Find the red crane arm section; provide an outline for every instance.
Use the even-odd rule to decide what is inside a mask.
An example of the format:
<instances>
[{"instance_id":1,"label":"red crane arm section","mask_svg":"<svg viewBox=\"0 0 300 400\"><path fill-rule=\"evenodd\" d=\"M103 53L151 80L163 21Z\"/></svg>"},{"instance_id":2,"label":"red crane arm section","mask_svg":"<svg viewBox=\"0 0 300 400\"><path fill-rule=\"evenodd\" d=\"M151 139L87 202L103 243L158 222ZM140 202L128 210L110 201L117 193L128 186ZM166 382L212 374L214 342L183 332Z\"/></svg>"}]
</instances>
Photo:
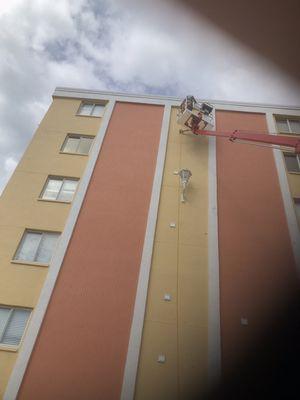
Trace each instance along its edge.
<instances>
[{"instance_id":1,"label":"red crane arm section","mask_svg":"<svg viewBox=\"0 0 300 400\"><path fill-rule=\"evenodd\" d=\"M256 143L260 143L269 145L273 145L286 147L294 149L296 154L300 154L300 138L285 136L274 135L263 133L252 132L235 130L236 131L210 131L206 130L192 129L193 133L197 135L220 137L227 138L233 142L236 140L241 140Z\"/></svg>"}]
</instances>

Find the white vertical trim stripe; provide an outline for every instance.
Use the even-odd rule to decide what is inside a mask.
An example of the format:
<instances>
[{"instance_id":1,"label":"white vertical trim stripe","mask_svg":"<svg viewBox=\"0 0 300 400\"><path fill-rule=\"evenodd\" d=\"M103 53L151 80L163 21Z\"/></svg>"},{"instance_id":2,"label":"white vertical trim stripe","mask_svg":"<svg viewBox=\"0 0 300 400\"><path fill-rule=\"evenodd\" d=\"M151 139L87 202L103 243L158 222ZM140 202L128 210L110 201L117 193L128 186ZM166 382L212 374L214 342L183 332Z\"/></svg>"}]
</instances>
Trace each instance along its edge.
<instances>
[{"instance_id":1,"label":"white vertical trim stripe","mask_svg":"<svg viewBox=\"0 0 300 400\"><path fill-rule=\"evenodd\" d=\"M69 215L66 222L65 228L60 239L55 253L49 267L49 271L41 292L40 298L34 311L26 334L23 343L21 350L9 380L3 400L12 400L16 399L24 375L42 323L61 267L73 231L92 175L107 129L114 107L115 101L111 100L108 105L102 121L101 126L93 144L84 174L79 185L77 193L74 198Z\"/></svg>"},{"instance_id":2,"label":"white vertical trim stripe","mask_svg":"<svg viewBox=\"0 0 300 400\"><path fill-rule=\"evenodd\" d=\"M298 225L297 218L294 206L292 197L289 186L285 167L283 158L280 150L273 149L273 154L278 175L281 192L286 216L288 227L290 237L294 256L298 272L300 276L300 233ZM275 120L272 112L266 113L266 118L269 132L272 133L277 131Z\"/></svg>"},{"instance_id":3,"label":"white vertical trim stripe","mask_svg":"<svg viewBox=\"0 0 300 400\"><path fill-rule=\"evenodd\" d=\"M152 191L145 236L139 276L132 323L126 362L125 366L121 396L121 400L132 400L134 396L135 386L142 336L147 296L149 278L157 217L164 165L165 159L169 126L171 110L171 104L166 103L164 113L162 124L160 140L157 157L156 169L153 182Z\"/></svg>"},{"instance_id":4,"label":"white vertical trim stripe","mask_svg":"<svg viewBox=\"0 0 300 400\"><path fill-rule=\"evenodd\" d=\"M208 291L209 295L208 304L208 370L209 384L213 384L220 378L221 372L221 354L220 321L220 295L219 272L219 259L218 236L218 220L217 197L217 173L216 150L216 137L209 137L209 148L208 177L209 181L208 188L209 191L208 196L208 279Z\"/></svg>"}]
</instances>

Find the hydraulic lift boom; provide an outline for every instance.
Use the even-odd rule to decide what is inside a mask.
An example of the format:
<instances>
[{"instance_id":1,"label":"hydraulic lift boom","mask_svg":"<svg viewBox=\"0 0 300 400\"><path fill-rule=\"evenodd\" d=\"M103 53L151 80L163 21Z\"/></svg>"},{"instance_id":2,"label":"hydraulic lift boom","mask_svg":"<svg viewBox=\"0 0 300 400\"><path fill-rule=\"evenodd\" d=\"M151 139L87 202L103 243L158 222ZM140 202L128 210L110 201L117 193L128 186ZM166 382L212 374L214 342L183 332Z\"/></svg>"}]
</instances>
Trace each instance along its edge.
<instances>
[{"instance_id":1,"label":"hydraulic lift boom","mask_svg":"<svg viewBox=\"0 0 300 400\"><path fill-rule=\"evenodd\" d=\"M236 130L232 131L218 131L208 130L213 128L214 124L213 110L213 106L208 103L198 103L193 96L187 96L182 103L179 109L177 117L177 122L187 128L180 133L191 132L196 135L220 137L226 138L233 142L243 142L272 147L287 151L293 151L297 154L300 154L300 139L293 137L256 132Z\"/></svg>"}]
</instances>

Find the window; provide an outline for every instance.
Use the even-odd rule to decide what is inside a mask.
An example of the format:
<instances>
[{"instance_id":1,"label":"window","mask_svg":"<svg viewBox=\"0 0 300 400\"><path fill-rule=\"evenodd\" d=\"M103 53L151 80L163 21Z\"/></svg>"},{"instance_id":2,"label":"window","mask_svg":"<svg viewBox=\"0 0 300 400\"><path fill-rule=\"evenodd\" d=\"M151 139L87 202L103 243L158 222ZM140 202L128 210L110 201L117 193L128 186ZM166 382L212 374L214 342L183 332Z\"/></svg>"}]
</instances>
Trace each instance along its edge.
<instances>
[{"instance_id":1,"label":"window","mask_svg":"<svg viewBox=\"0 0 300 400\"><path fill-rule=\"evenodd\" d=\"M286 167L289 173L290 172L299 172L300 174L300 160L298 155L291 153L284 153L284 156Z\"/></svg>"},{"instance_id":2,"label":"window","mask_svg":"<svg viewBox=\"0 0 300 400\"><path fill-rule=\"evenodd\" d=\"M278 131L282 133L293 134L300 134L300 118L297 119L292 117L287 118L285 117L277 116L276 118L276 122Z\"/></svg>"},{"instance_id":3,"label":"window","mask_svg":"<svg viewBox=\"0 0 300 400\"><path fill-rule=\"evenodd\" d=\"M53 253L60 233L49 232L45 232L26 230L23 236L14 258L14 260L22 261L27 262L33 262L47 264L50 262Z\"/></svg>"},{"instance_id":4,"label":"window","mask_svg":"<svg viewBox=\"0 0 300 400\"><path fill-rule=\"evenodd\" d=\"M77 187L78 179L68 178L53 177L49 177L44 188L42 193L40 197L43 199L48 200L58 201L71 202Z\"/></svg>"},{"instance_id":5,"label":"window","mask_svg":"<svg viewBox=\"0 0 300 400\"><path fill-rule=\"evenodd\" d=\"M300 220L300 198L294 198L294 205L296 213L296 215L299 222Z\"/></svg>"},{"instance_id":6,"label":"window","mask_svg":"<svg viewBox=\"0 0 300 400\"><path fill-rule=\"evenodd\" d=\"M0 306L0 344L8 345L13 346L18 346L20 342L26 327L31 311L32 310L27 309L6 307Z\"/></svg>"},{"instance_id":7,"label":"window","mask_svg":"<svg viewBox=\"0 0 300 400\"><path fill-rule=\"evenodd\" d=\"M78 111L78 115L102 117L104 113L105 107L106 106L102 104L92 103L82 103Z\"/></svg>"},{"instance_id":8,"label":"window","mask_svg":"<svg viewBox=\"0 0 300 400\"><path fill-rule=\"evenodd\" d=\"M86 154L88 154L91 146L92 145L93 137L81 135L68 135L62 147L61 151L65 153Z\"/></svg>"}]
</instances>

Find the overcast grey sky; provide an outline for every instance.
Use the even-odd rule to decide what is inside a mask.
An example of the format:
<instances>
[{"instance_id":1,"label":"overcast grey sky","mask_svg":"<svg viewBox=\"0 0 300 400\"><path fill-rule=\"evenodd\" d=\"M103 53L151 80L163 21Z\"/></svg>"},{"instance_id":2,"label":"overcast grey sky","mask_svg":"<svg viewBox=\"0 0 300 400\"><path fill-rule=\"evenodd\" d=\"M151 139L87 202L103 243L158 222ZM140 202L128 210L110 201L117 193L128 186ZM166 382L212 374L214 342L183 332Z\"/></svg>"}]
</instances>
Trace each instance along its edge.
<instances>
[{"instance_id":1,"label":"overcast grey sky","mask_svg":"<svg viewBox=\"0 0 300 400\"><path fill-rule=\"evenodd\" d=\"M92 89L173 95L182 97L190 93L200 98L281 104L300 105L300 91L298 86L273 66L236 42L203 19L195 18L189 11L162 0L89 0L61 0L57 1L43 0L0 0L0 194L51 101L51 96L56 85Z\"/></svg>"}]
</instances>

